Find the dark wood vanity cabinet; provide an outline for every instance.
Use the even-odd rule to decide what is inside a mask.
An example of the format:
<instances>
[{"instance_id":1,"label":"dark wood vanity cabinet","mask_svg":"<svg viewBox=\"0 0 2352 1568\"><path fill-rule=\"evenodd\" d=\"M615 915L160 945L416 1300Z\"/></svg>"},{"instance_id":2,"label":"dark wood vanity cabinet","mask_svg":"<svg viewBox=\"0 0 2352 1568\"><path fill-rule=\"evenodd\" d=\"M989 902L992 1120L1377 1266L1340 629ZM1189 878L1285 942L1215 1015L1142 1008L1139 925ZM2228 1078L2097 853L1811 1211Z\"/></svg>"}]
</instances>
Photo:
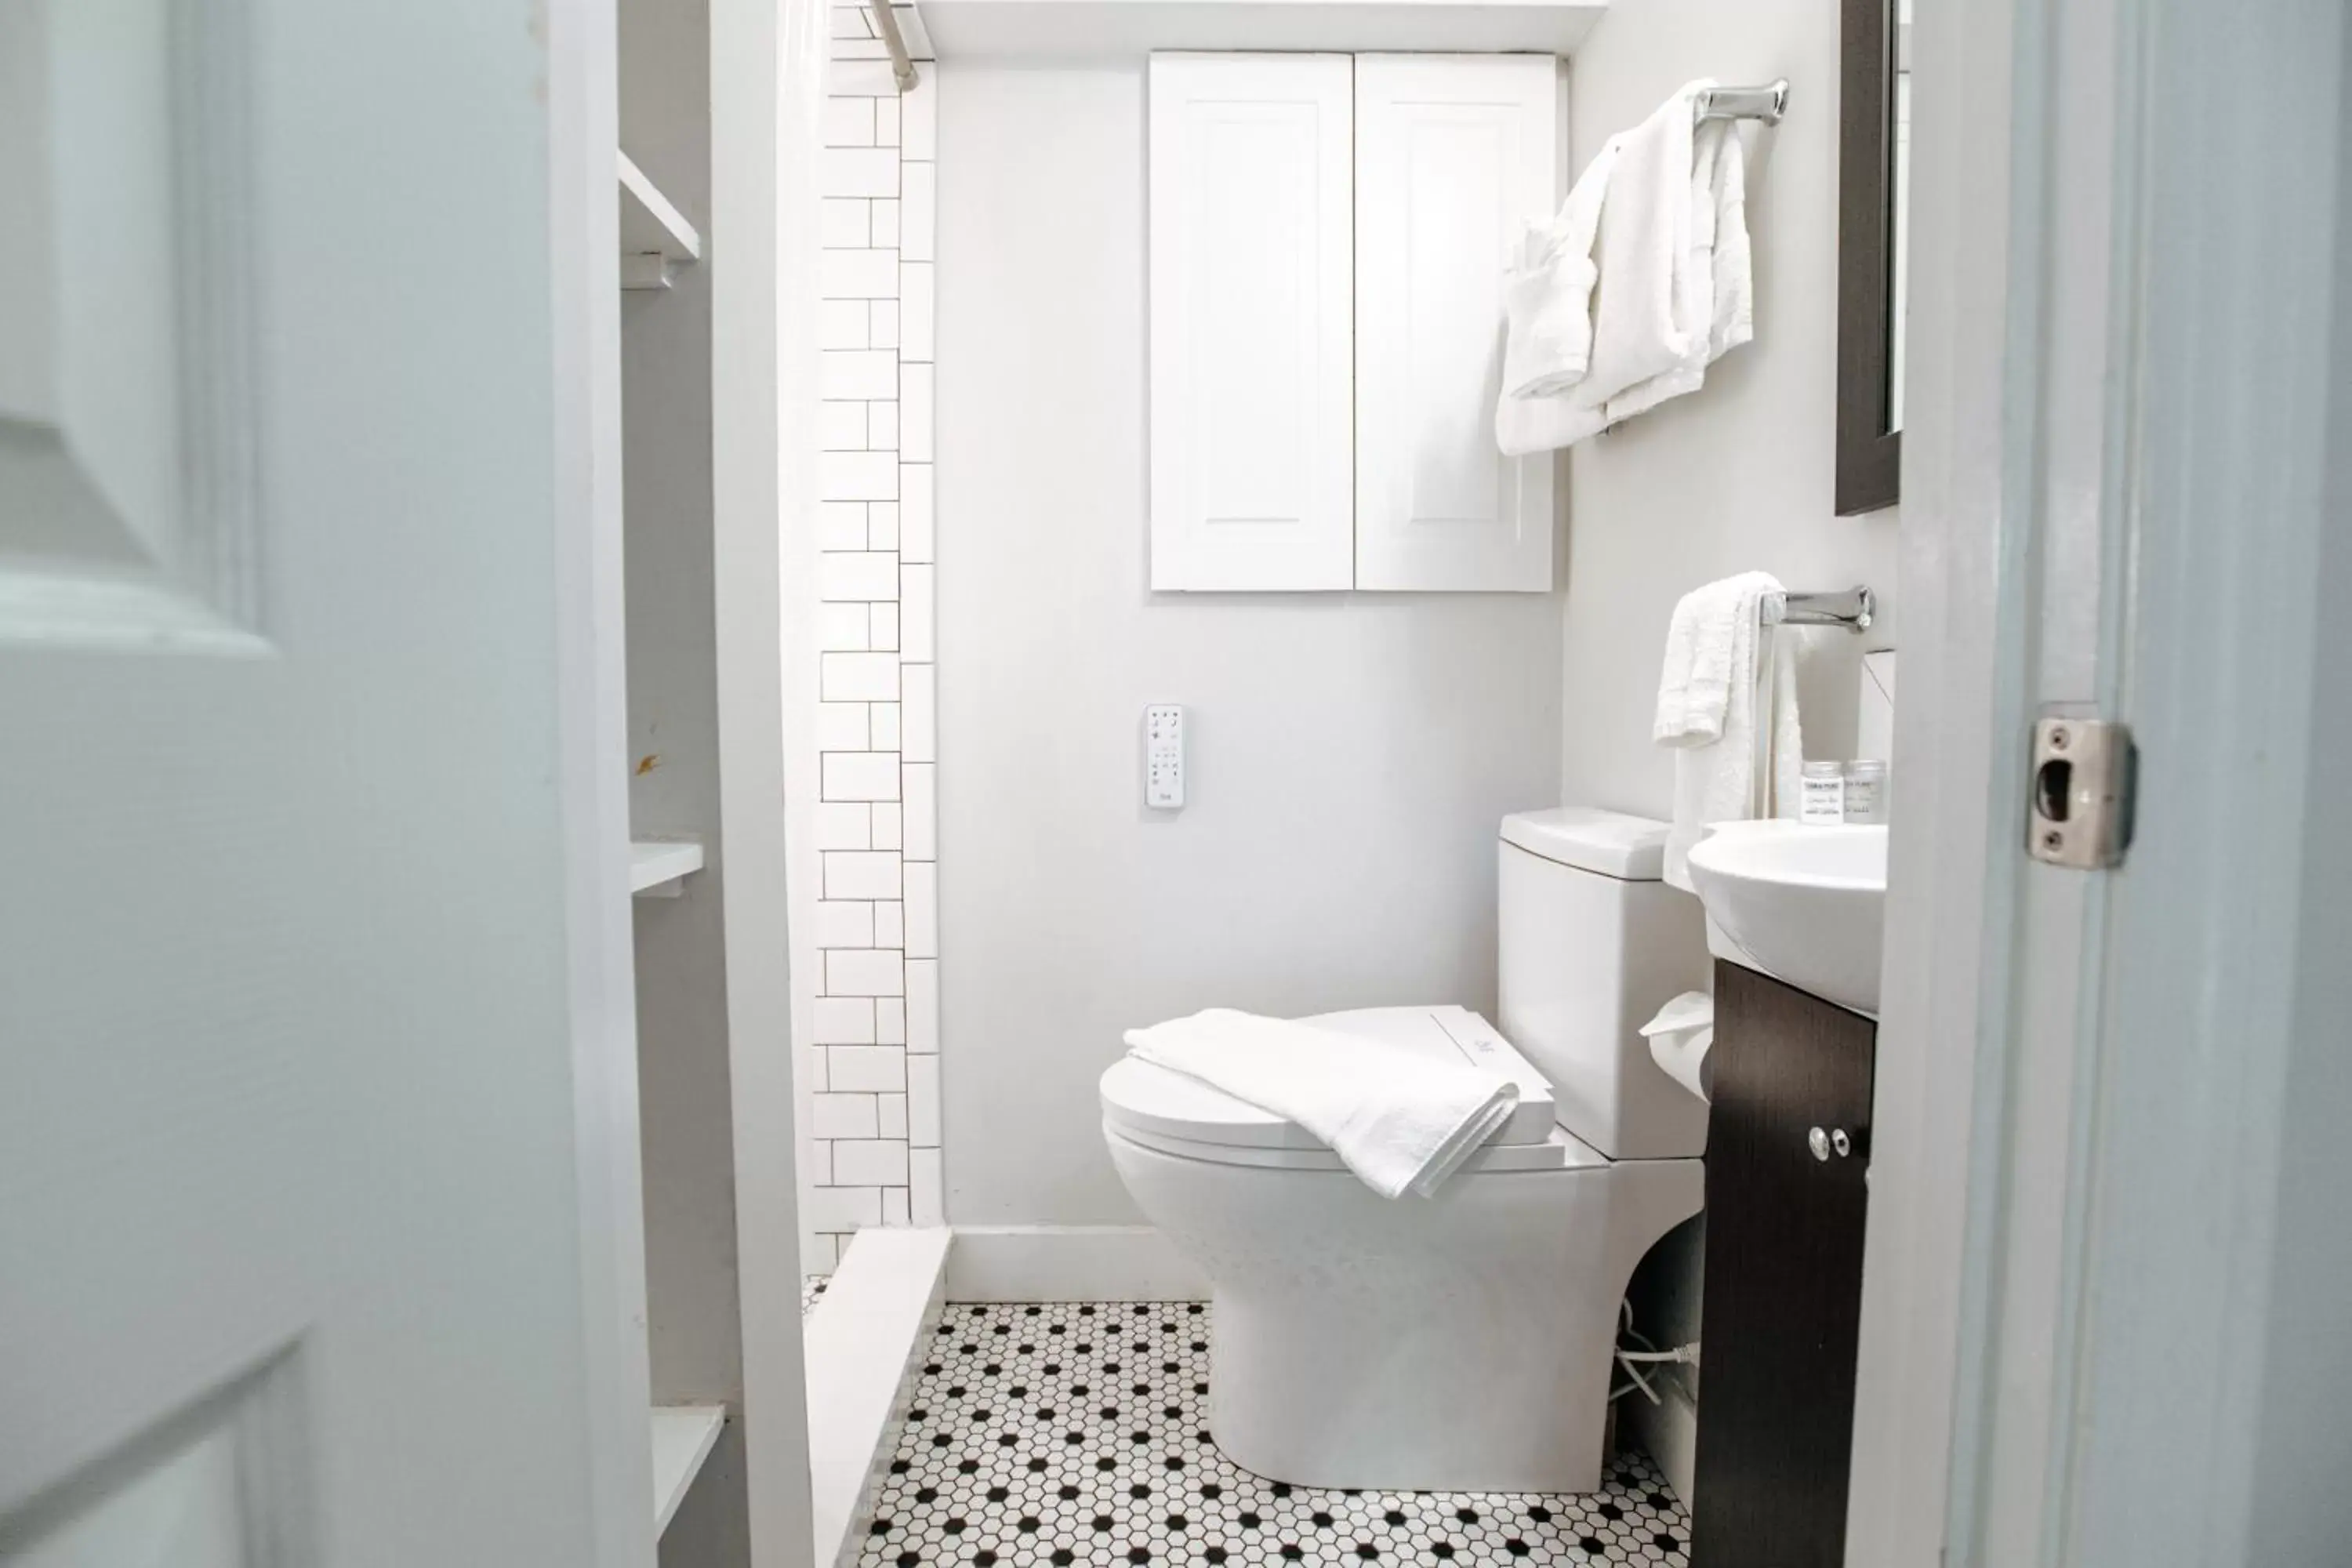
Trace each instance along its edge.
<instances>
[{"instance_id":1,"label":"dark wood vanity cabinet","mask_svg":"<svg viewBox=\"0 0 2352 1568\"><path fill-rule=\"evenodd\" d=\"M1740 966L1718 962L1712 1108L1706 1149L1703 1311L1690 1561L1693 1568L1839 1568L1843 1562L1854 1399L1875 1023Z\"/></svg>"}]
</instances>

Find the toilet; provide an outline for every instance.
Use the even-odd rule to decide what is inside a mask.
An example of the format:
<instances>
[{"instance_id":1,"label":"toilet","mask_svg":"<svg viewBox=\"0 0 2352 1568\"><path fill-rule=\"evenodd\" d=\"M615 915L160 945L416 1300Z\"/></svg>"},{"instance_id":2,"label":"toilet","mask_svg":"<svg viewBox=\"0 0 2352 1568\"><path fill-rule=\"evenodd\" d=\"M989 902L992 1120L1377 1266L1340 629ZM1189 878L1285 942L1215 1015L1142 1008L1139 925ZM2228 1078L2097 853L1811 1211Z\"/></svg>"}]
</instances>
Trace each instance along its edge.
<instances>
[{"instance_id":1,"label":"toilet","mask_svg":"<svg viewBox=\"0 0 2352 1568\"><path fill-rule=\"evenodd\" d=\"M1213 1286L1210 1435L1234 1462L1260 1476L1294 1484L1384 1490L1588 1491L1599 1487L1621 1300L1634 1267L1661 1236L1701 1209L1707 1106L1657 1068L1637 1029L1673 994L1706 986L1707 959L1700 905L1661 881L1666 824L1591 808L1567 807L1506 817L1499 850L1498 1026L1456 1005L1383 1007L1325 1015L1313 1020L1442 1058L1466 1059L1517 1079L1522 1101L1512 1121L1432 1198L1383 1199L1364 1186L1311 1134L1199 1081L1129 1058L1112 1065L1100 1080L1105 1134L1115 1167L1145 1215L1201 1269Z\"/></svg>"}]
</instances>

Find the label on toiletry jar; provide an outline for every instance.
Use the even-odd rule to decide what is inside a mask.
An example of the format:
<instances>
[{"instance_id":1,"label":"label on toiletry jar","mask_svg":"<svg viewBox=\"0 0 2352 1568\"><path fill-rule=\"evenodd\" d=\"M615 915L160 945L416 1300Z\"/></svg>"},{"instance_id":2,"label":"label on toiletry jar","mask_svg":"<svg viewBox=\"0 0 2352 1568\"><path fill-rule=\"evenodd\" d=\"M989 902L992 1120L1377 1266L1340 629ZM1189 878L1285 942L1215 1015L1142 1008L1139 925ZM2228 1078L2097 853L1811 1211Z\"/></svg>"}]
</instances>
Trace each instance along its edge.
<instances>
[{"instance_id":1,"label":"label on toiletry jar","mask_svg":"<svg viewBox=\"0 0 2352 1568\"><path fill-rule=\"evenodd\" d=\"M1804 764L1801 782L1801 821L1807 825L1826 826L1842 824L1845 819L1845 783L1843 765L1836 762L1810 762Z\"/></svg>"},{"instance_id":2,"label":"label on toiletry jar","mask_svg":"<svg viewBox=\"0 0 2352 1568\"><path fill-rule=\"evenodd\" d=\"M1843 821L1852 824L1876 825L1885 823L1885 766L1883 762L1873 760L1857 760L1846 763L1843 772Z\"/></svg>"}]
</instances>

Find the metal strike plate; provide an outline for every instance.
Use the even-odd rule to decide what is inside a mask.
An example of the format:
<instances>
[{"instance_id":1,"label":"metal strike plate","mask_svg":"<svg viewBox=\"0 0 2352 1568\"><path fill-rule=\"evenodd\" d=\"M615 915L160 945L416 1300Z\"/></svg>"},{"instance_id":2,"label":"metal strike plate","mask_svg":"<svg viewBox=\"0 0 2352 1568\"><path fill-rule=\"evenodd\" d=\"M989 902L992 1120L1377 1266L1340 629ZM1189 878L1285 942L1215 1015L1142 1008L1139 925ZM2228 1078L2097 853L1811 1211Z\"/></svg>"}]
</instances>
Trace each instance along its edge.
<instances>
[{"instance_id":1,"label":"metal strike plate","mask_svg":"<svg viewBox=\"0 0 2352 1568\"><path fill-rule=\"evenodd\" d=\"M2119 722L2047 713L2035 723L2029 787L2029 853L2037 861L2080 869L2102 869L2120 864L2131 839L2136 757L2128 727Z\"/></svg>"}]
</instances>

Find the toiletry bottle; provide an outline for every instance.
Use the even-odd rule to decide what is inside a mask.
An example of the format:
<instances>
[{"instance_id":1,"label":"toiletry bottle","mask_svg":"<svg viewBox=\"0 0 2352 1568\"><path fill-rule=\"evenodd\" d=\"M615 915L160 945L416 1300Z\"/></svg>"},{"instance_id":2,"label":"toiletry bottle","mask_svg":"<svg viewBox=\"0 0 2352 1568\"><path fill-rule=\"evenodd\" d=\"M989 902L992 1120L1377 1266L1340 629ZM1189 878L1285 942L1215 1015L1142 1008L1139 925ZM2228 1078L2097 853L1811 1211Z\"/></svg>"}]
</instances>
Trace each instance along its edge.
<instances>
[{"instance_id":1,"label":"toiletry bottle","mask_svg":"<svg viewBox=\"0 0 2352 1568\"><path fill-rule=\"evenodd\" d=\"M1846 762L1843 771L1843 821L1852 824L1883 824L1887 821L1886 765L1882 760L1863 759Z\"/></svg>"},{"instance_id":2,"label":"toiletry bottle","mask_svg":"<svg viewBox=\"0 0 2352 1568\"><path fill-rule=\"evenodd\" d=\"M1820 826L1839 825L1844 820L1844 772L1843 763L1836 761L1806 762L1802 769L1801 820L1804 825Z\"/></svg>"}]
</instances>

